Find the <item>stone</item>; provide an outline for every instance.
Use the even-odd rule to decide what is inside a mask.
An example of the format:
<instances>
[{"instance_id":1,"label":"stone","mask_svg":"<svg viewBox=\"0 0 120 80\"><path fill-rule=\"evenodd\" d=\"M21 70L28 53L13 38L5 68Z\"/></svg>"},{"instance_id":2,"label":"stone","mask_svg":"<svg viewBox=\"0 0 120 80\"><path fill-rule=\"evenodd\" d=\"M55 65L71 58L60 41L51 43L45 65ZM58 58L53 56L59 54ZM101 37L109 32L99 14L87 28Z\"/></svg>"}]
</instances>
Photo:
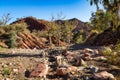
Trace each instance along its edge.
<instances>
[{"instance_id":1,"label":"stone","mask_svg":"<svg viewBox=\"0 0 120 80\"><path fill-rule=\"evenodd\" d=\"M22 65L20 66L18 66L18 72L20 73L24 73L26 70L24 66Z\"/></svg>"},{"instance_id":2,"label":"stone","mask_svg":"<svg viewBox=\"0 0 120 80\"><path fill-rule=\"evenodd\" d=\"M108 59L103 56L99 56L94 58L93 59L93 60L102 61L106 61Z\"/></svg>"},{"instance_id":3,"label":"stone","mask_svg":"<svg viewBox=\"0 0 120 80\"><path fill-rule=\"evenodd\" d=\"M68 51L67 51L65 55L65 56L68 60L72 60L76 55L77 54L79 53Z\"/></svg>"},{"instance_id":4,"label":"stone","mask_svg":"<svg viewBox=\"0 0 120 80\"><path fill-rule=\"evenodd\" d=\"M69 60L72 60L74 57L70 55L68 55L65 57Z\"/></svg>"},{"instance_id":5,"label":"stone","mask_svg":"<svg viewBox=\"0 0 120 80\"><path fill-rule=\"evenodd\" d=\"M13 69L14 74L15 73L18 73L18 69Z\"/></svg>"},{"instance_id":6,"label":"stone","mask_svg":"<svg viewBox=\"0 0 120 80\"><path fill-rule=\"evenodd\" d=\"M66 74L70 73L74 74L77 70L77 67L73 66L61 66L56 69L56 74L60 76L66 75Z\"/></svg>"},{"instance_id":7,"label":"stone","mask_svg":"<svg viewBox=\"0 0 120 80\"><path fill-rule=\"evenodd\" d=\"M83 54L82 58L87 61L92 59L91 56L93 56L89 53L84 53L84 56Z\"/></svg>"},{"instance_id":8,"label":"stone","mask_svg":"<svg viewBox=\"0 0 120 80\"><path fill-rule=\"evenodd\" d=\"M83 57L83 60L88 61L94 59L92 58L88 56L89 57Z\"/></svg>"},{"instance_id":9,"label":"stone","mask_svg":"<svg viewBox=\"0 0 120 80\"><path fill-rule=\"evenodd\" d=\"M59 66L63 64L62 57L61 55L57 56L54 56L56 61L56 65Z\"/></svg>"},{"instance_id":10,"label":"stone","mask_svg":"<svg viewBox=\"0 0 120 80\"><path fill-rule=\"evenodd\" d=\"M94 51L94 50L87 48L86 49L85 47L84 52L89 53L93 53Z\"/></svg>"},{"instance_id":11,"label":"stone","mask_svg":"<svg viewBox=\"0 0 120 80\"><path fill-rule=\"evenodd\" d=\"M93 73L95 73L99 71L99 68L94 66L91 66L90 68L90 72Z\"/></svg>"},{"instance_id":12,"label":"stone","mask_svg":"<svg viewBox=\"0 0 120 80\"><path fill-rule=\"evenodd\" d=\"M94 50L95 55L96 54L99 54L99 51L98 50Z\"/></svg>"},{"instance_id":13,"label":"stone","mask_svg":"<svg viewBox=\"0 0 120 80\"><path fill-rule=\"evenodd\" d=\"M74 74L77 70L77 67L73 66L68 66L68 71L69 69L70 73Z\"/></svg>"},{"instance_id":14,"label":"stone","mask_svg":"<svg viewBox=\"0 0 120 80\"><path fill-rule=\"evenodd\" d=\"M93 77L95 80L116 80L114 76L110 73L109 73L106 71L101 71L103 72L95 73Z\"/></svg>"},{"instance_id":15,"label":"stone","mask_svg":"<svg viewBox=\"0 0 120 80\"><path fill-rule=\"evenodd\" d=\"M8 64L11 66L14 64L10 63Z\"/></svg>"},{"instance_id":16,"label":"stone","mask_svg":"<svg viewBox=\"0 0 120 80\"><path fill-rule=\"evenodd\" d=\"M81 71L84 70L85 67L81 66L82 67L78 67L77 71Z\"/></svg>"},{"instance_id":17,"label":"stone","mask_svg":"<svg viewBox=\"0 0 120 80\"><path fill-rule=\"evenodd\" d=\"M86 66L87 65L85 61L83 59L79 58L77 58L76 61L76 65L79 66Z\"/></svg>"},{"instance_id":18,"label":"stone","mask_svg":"<svg viewBox=\"0 0 120 80\"><path fill-rule=\"evenodd\" d=\"M66 55L70 55L73 56L75 54L73 52L69 51L68 52L67 50Z\"/></svg>"},{"instance_id":19,"label":"stone","mask_svg":"<svg viewBox=\"0 0 120 80\"><path fill-rule=\"evenodd\" d=\"M48 65L44 63L39 63L41 64L38 64L34 70L30 73L30 77L45 77L47 75L48 71Z\"/></svg>"},{"instance_id":20,"label":"stone","mask_svg":"<svg viewBox=\"0 0 120 80\"><path fill-rule=\"evenodd\" d=\"M58 68L57 67L56 73L57 75L62 76L67 74L68 73L69 73L67 66L63 66Z\"/></svg>"},{"instance_id":21,"label":"stone","mask_svg":"<svg viewBox=\"0 0 120 80\"><path fill-rule=\"evenodd\" d=\"M91 54L90 53L86 53L85 52L84 57L91 57Z\"/></svg>"}]
</instances>

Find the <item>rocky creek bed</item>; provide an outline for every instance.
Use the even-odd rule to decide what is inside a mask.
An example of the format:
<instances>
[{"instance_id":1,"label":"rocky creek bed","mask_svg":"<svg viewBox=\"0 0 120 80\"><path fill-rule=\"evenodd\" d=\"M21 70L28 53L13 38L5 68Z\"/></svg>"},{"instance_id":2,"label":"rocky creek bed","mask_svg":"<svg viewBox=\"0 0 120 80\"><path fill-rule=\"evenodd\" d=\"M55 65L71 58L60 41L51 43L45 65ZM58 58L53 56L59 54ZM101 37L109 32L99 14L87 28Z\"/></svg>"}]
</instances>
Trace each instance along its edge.
<instances>
[{"instance_id":1,"label":"rocky creek bed","mask_svg":"<svg viewBox=\"0 0 120 80\"><path fill-rule=\"evenodd\" d=\"M116 77L119 76L120 70L118 66L115 66L109 63L107 63L107 58L101 55L101 53L100 49L94 49L86 48L78 50L69 50L63 49L59 48L61 49L44 49L40 50L34 49L33 50L29 49L4 49L0 50L0 80L40 80L44 79L51 80L117 80Z\"/></svg>"}]
</instances>

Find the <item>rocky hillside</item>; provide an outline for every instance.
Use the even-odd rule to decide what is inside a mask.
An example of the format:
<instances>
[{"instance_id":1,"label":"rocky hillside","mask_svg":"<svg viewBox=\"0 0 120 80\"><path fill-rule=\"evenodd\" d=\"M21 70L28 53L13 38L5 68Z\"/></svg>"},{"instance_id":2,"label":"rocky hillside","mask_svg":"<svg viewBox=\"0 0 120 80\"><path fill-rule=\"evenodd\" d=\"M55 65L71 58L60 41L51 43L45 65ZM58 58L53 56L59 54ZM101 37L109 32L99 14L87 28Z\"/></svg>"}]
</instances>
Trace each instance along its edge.
<instances>
[{"instance_id":1,"label":"rocky hillside","mask_svg":"<svg viewBox=\"0 0 120 80\"><path fill-rule=\"evenodd\" d=\"M107 46L112 44L113 45L117 44L117 43L120 39L120 35L119 37L120 31L120 26L115 30L114 31L112 27L111 27L107 29L103 32L99 34L94 34L96 33L92 34L91 35L88 39L87 39L85 43L88 45L101 46L106 45Z\"/></svg>"},{"instance_id":2,"label":"rocky hillside","mask_svg":"<svg viewBox=\"0 0 120 80\"><path fill-rule=\"evenodd\" d=\"M18 41L18 48L28 49L32 49L36 48L37 49L41 49L46 47L45 42L48 41L44 38L36 38L38 37L31 35L33 34L19 33L18 33L17 37L18 35L17 43Z\"/></svg>"},{"instance_id":3,"label":"rocky hillside","mask_svg":"<svg viewBox=\"0 0 120 80\"><path fill-rule=\"evenodd\" d=\"M28 28L30 31L35 30L48 30L50 27L51 26L48 24L52 22L48 21L37 19L33 17L25 17L27 18L22 18L10 24L12 24L24 22L28 25ZM86 36L91 28L85 24L85 23L80 20L76 19L78 18L72 18L74 19L64 20L57 20L55 21L57 24L64 25L66 21L73 23L76 27L75 28L74 30L73 28L73 32L77 32L81 30L84 30L86 32Z\"/></svg>"},{"instance_id":4,"label":"rocky hillside","mask_svg":"<svg viewBox=\"0 0 120 80\"><path fill-rule=\"evenodd\" d=\"M72 18L74 19L64 20L56 20L55 22L61 25L64 25L66 21L70 22L72 22L70 23L75 25L75 29L74 27L73 32L80 32L78 31L83 30L85 32L86 36L89 36L89 33L91 29L91 27L86 25L85 22L82 21L76 18Z\"/></svg>"},{"instance_id":5,"label":"rocky hillside","mask_svg":"<svg viewBox=\"0 0 120 80\"><path fill-rule=\"evenodd\" d=\"M50 24L51 23L53 22L43 20L37 19L33 17L25 17L27 18L22 18L15 21L10 24L11 26L15 24L17 24L26 23L27 25L27 30L31 31L30 32L30 33L21 32L17 33L17 38L18 48L32 49L34 48L41 49L46 47L46 45L48 46L47 42L48 43L49 42L48 33L41 32L44 31L49 31L50 27L51 27ZM85 23L75 18L67 20L56 20L55 23L58 23L56 24L63 26L61 25L65 25L67 21L71 24L69 25L74 25L74 27L72 31L73 33L76 32L74 33L81 31L79 30L83 30L84 31L86 36L88 36L90 28L89 27L85 25ZM59 43L59 46L66 46L66 42L61 41L63 40L57 40L59 39L54 36L53 35L51 39L54 45L54 46L58 46ZM46 36L41 35L44 33ZM36 31L36 32L34 31L35 29ZM71 38L73 37L72 35ZM5 37L4 40L6 39ZM22 29L21 31L23 31ZM3 41L2 43L4 43ZM9 27L8 28L9 30ZM16 28L17 30L17 27ZM42 36L39 36L40 35Z\"/></svg>"},{"instance_id":6,"label":"rocky hillside","mask_svg":"<svg viewBox=\"0 0 120 80\"><path fill-rule=\"evenodd\" d=\"M20 23L23 22L27 24L28 26L28 28L30 31L35 30L48 30L49 27L48 22L49 21L41 20L31 17L25 17L27 18L22 18L10 24Z\"/></svg>"}]
</instances>

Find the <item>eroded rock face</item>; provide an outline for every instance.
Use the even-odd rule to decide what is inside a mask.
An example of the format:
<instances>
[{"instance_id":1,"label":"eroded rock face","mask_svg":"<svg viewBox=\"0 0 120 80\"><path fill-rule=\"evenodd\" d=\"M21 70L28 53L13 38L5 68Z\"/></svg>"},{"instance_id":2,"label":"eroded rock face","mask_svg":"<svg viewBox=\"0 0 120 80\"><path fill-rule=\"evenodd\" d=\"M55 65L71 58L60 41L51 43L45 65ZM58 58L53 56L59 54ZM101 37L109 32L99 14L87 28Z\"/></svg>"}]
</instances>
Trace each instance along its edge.
<instances>
[{"instance_id":1,"label":"eroded rock face","mask_svg":"<svg viewBox=\"0 0 120 80\"><path fill-rule=\"evenodd\" d=\"M103 72L95 73L94 75L94 79L97 80L115 80L115 78L112 74L105 71L101 71Z\"/></svg>"},{"instance_id":2,"label":"eroded rock face","mask_svg":"<svg viewBox=\"0 0 120 80\"><path fill-rule=\"evenodd\" d=\"M18 35L18 38L17 43L18 41L18 46L19 48L28 49L35 49L33 48L40 49L45 48L45 39L44 41L42 37L42 39L36 37L31 34L22 33L18 33L17 37Z\"/></svg>"},{"instance_id":3,"label":"eroded rock face","mask_svg":"<svg viewBox=\"0 0 120 80\"><path fill-rule=\"evenodd\" d=\"M47 75L48 71L48 65L44 63L41 63L37 65L35 69L31 72L29 77L40 77L38 76L42 77L45 77Z\"/></svg>"}]
</instances>

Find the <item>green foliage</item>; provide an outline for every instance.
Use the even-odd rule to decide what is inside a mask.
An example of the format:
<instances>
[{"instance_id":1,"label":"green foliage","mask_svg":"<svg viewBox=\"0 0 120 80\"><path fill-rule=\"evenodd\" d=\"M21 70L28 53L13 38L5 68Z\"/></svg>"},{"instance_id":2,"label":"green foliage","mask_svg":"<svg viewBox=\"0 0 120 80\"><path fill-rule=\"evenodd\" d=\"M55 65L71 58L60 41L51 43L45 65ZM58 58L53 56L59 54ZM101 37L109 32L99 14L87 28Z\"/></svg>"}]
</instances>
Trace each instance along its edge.
<instances>
[{"instance_id":1,"label":"green foliage","mask_svg":"<svg viewBox=\"0 0 120 80\"><path fill-rule=\"evenodd\" d=\"M27 27L26 23L17 23L15 24L3 26L4 31L7 32L15 31L16 32L30 32L26 29Z\"/></svg>"},{"instance_id":2,"label":"green foliage","mask_svg":"<svg viewBox=\"0 0 120 80\"><path fill-rule=\"evenodd\" d=\"M115 47L114 51L120 52L120 41L118 41Z\"/></svg>"},{"instance_id":3,"label":"green foliage","mask_svg":"<svg viewBox=\"0 0 120 80\"><path fill-rule=\"evenodd\" d=\"M3 71L3 75L10 75L11 72L10 69L11 68L5 67Z\"/></svg>"},{"instance_id":4,"label":"green foliage","mask_svg":"<svg viewBox=\"0 0 120 80\"><path fill-rule=\"evenodd\" d=\"M107 59L107 62L111 64L113 64L119 66L120 66L119 63L120 65L120 44L117 44L116 48L112 50L112 49L109 48L111 47L105 47L105 51L104 49L103 54Z\"/></svg>"},{"instance_id":5,"label":"green foliage","mask_svg":"<svg viewBox=\"0 0 120 80\"><path fill-rule=\"evenodd\" d=\"M101 10L97 9L97 12L93 15L95 16L91 16L93 17L91 21L94 25L92 25L96 27L94 28L98 28L96 29L99 30L101 33L102 28L101 30L101 25L103 29L106 29L106 27L112 27L114 31L115 30L117 29L117 28L120 24L120 0L90 0L90 3L92 3L91 6L93 3L97 6L97 8L99 3L103 5L105 10L107 11L103 12L103 10L101 15L101 11L100 13Z\"/></svg>"},{"instance_id":6,"label":"green foliage","mask_svg":"<svg viewBox=\"0 0 120 80\"><path fill-rule=\"evenodd\" d=\"M98 10L97 12L93 13L91 18L90 21L91 19L92 28L93 30L97 30L98 32L102 32L103 31L109 27L110 27L110 23L108 18L110 17L108 13L107 15L103 10Z\"/></svg>"},{"instance_id":7,"label":"green foliage","mask_svg":"<svg viewBox=\"0 0 120 80\"><path fill-rule=\"evenodd\" d=\"M83 43L84 42L86 38L86 34L85 33L83 30L78 31L80 32L74 33L73 38L74 42L77 43Z\"/></svg>"},{"instance_id":8,"label":"green foliage","mask_svg":"<svg viewBox=\"0 0 120 80\"><path fill-rule=\"evenodd\" d=\"M60 36L58 36L59 34L59 29L58 25L54 22L53 23L53 19L51 23L50 21L50 29L48 31L49 43L49 45L52 45L53 44L52 37L57 37L59 39Z\"/></svg>"},{"instance_id":9,"label":"green foliage","mask_svg":"<svg viewBox=\"0 0 120 80\"><path fill-rule=\"evenodd\" d=\"M76 41L76 43L83 43L84 41L83 35L79 35L79 37Z\"/></svg>"},{"instance_id":10,"label":"green foliage","mask_svg":"<svg viewBox=\"0 0 120 80\"><path fill-rule=\"evenodd\" d=\"M106 46L104 52L103 50L103 55L108 56L109 56L113 53L112 52L111 48L107 47Z\"/></svg>"},{"instance_id":11,"label":"green foliage","mask_svg":"<svg viewBox=\"0 0 120 80\"><path fill-rule=\"evenodd\" d=\"M76 27L77 22L73 21L74 22L66 21L63 26L61 31L62 35L62 40L68 43L72 43L71 42L73 38L73 34L72 30Z\"/></svg>"},{"instance_id":12,"label":"green foliage","mask_svg":"<svg viewBox=\"0 0 120 80\"><path fill-rule=\"evenodd\" d=\"M16 32L13 31L9 33L8 36L7 43L10 48L14 48L17 47L17 37Z\"/></svg>"},{"instance_id":13,"label":"green foliage","mask_svg":"<svg viewBox=\"0 0 120 80\"><path fill-rule=\"evenodd\" d=\"M15 23L17 24L5 25L1 25L0 30L1 35L0 33L1 39L4 39L2 40L6 42L5 43L7 44L3 44L4 42L2 42L1 47L5 47L5 49L8 45L9 48L13 48L17 47L17 41L16 43L17 38L17 34L20 32L30 33L28 32L31 32L27 29L27 25L24 23ZM6 39L7 40L5 40L5 39Z\"/></svg>"},{"instance_id":14,"label":"green foliage","mask_svg":"<svg viewBox=\"0 0 120 80\"><path fill-rule=\"evenodd\" d=\"M60 15L58 15L58 19L55 19L55 17L53 15L51 21L49 24L50 25L50 29L48 30L49 42L51 45L53 41L52 41L51 37L55 37L57 39L58 45L59 47L59 40L62 40L64 42L71 43L71 42L73 38L73 34L72 30L75 28L77 23L76 24L74 20L74 22L70 21L72 22L68 21L63 22L65 23L55 22L58 20L63 20L61 19L60 19Z\"/></svg>"},{"instance_id":15,"label":"green foliage","mask_svg":"<svg viewBox=\"0 0 120 80\"><path fill-rule=\"evenodd\" d=\"M41 37L45 37L45 39L48 35L47 31L45 31L33 30L32 33L33 34L38 37L40 38Z\"/></svg>"}]
</instances>

